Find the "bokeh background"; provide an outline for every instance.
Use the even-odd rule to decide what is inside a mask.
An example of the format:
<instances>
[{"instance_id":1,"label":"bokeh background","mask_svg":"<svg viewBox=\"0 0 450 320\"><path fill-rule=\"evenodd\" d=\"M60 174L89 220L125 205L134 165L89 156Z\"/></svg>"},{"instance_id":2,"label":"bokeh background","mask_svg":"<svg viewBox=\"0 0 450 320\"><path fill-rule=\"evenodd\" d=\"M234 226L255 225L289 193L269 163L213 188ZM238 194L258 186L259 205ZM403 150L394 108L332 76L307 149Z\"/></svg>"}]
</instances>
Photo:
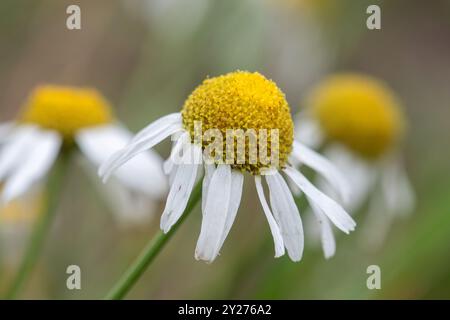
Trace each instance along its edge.
<instances>
[{"instance_id":1,"label":"bokeh background","mask_svg":"<svg viewBox=\"0 0 450 320\"><path fill-rule=\"evenodd\" d=\"M248 298L289 299L371 299L390 298L413 299L450 298L450 1L308 0L82 0L1 0L0 5L0 122L14 119L30 90L38 84L47 83L97 87L114 106L118 118L135 131L161 116L179 110L188 94L205 78L238 69L260 72L277 82L285 93L294 113L302 109L302 101L312 85L328 74L338 71L358 71L384 79L402 99L409 121L409 131L404 148L407 169L417 194L417 208L410 216L396 221L381 248L369 249L362 245L360 229L348 236L339 235L336 256L326 261L317 243L307 237L303 261L294 264L286 257L274 260L270 232L251 183L245 185L243 202L235 223L218 259L212 264L197 262L193 256L201 220L198 210L190 216L128 297L140 299L205 299ZM103 296L158 229L163 202L154 213L154 220L135 226L124 226L117 222L96 192L95 184L75 160L65 186L55 222L46 242L43 254L21 298L54 299L95 299ZM1 211L0 290L5 288L15 270L33 218L39 211L39 198L30 202L16 204L7 215ZM82 272L82 290L69 291L66 287L66 267L71 264L80 265ZM376 3L382 8L382 29L370 31L366 27L366 7ZM66 29L66 7L74 3L81 7L82 30ZM380 265L382 273L382 290L368 290L366 268L373 264ZM156 147L164 156L168 155L170 142ZM363 213L356 216L357 222L365 218Z\"/></svg>"}]
</instances>

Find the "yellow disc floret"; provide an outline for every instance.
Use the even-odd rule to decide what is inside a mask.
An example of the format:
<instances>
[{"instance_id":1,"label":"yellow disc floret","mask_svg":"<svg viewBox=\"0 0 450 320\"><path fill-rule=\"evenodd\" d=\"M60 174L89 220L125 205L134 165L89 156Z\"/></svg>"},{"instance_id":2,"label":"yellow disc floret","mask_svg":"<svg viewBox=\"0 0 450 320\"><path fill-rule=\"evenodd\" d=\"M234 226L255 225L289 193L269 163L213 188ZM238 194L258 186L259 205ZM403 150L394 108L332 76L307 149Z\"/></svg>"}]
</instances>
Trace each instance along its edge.
<instances>
[{"instance_id":1,"label":"yellow disc floret","mask_svg":"<svg viewBox=\"0 0 450 320\"><path fill-rule=\"evenodd\" d=\"M193 91L186 101L182 110L184 128L189 131L194 139L194 122L200 122L202 126L202 131L218 129L225 138L228 130L239 130L248 131L252 130L258 134L258 149L266 148L268 156L276 150L278 157L277 167L284 166L291 151L293 140L293 125L289 106L282 91L276 85L273 81L267 79L260 74L241 71L237 71L221 76L207 79ZM264 163L258 159L256 163L249 161L250 157L246 148L245 163L235 161L231 166L236 169L258 175L262 169L274 166L272 164ZM278 144L270 142L270 132L278 128ZM263 146L259 138L260 132L265 130L269 136L266 144ZM208 146L208 141L202 140L203 147ZM225 148L222 160L225 160Z\"/></svg>"},{"instance_id":2,"label":"yellow disc floret","mask_svg":"<svg viewBox=\"0 0 450 320\"><path fill-rule=\"evenodd\" d=\"M392 147L401 137L404 127L404 120L397 100L392 91L382 83L370 77L356 74L339 74L331 77L317 87L312 93L308 102L313 115L319 122L328 140L342 143L360 155L369 158L378 157Z\"/></svg>"},{"instance_id":3,"label":"yellow disc floret","mask_svg":"<svg viewBox=\"0 0 450 320\"><path fill-rule=\"evenodd\" d=\"M61 86L47 85L36 88L29 97L24 107L21 117L21 122L36 124L44 128L57 131L63 136L66 141L72 140L77 131L84 128L106 124L112 122L112 116L111 109L108 103L96 90L92 89L78 88Z\"/></svg>"}]
</instances>

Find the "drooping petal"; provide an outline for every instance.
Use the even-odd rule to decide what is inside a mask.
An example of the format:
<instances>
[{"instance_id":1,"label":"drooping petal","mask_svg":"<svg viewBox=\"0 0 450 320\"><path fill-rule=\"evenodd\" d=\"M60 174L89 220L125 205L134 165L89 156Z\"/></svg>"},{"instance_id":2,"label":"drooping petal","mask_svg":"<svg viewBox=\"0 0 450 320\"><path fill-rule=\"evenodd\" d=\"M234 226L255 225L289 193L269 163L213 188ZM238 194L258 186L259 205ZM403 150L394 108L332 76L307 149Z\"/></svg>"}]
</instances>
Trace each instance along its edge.
<instances>
[{"instance_id":1,"label":"drooping petal","mask_svg":"<svg viewBox=\"0 0 450 320\"><path fill-rule=\"evenodd\" d=\"M119 181L129 188L146 194L154 199L160 198L166 193L168 188L165 176L162 171L162 166L163 160L157 153L152 150L148 150L137 155L119 168L115 174ZM83 130L78 133L76 137L77 142L81 150L90 161L96 165L99 165L108 159L113 154L125 146L131 140L132 136L131 132L119 125L107 125Z\"/></svg>"},{"instance_id":2,"label":"drooping petal","mask_svg":"<svg viewBox=\"0 0 450 320\"><path fill-rule=\"evenodd\" d=\"M330 222L326 216L322 211L313 201L310 205L315 216L320 226L320 234L323 252L326 259L328 259L335 255L336 248L336 244L335 239Z\"/></svg>"},{"instance_id":3,"label":"drooping petal","mask_svg":"<svg viewBox=\"0 0 450 320\"><path fill-rule=\"evenodd\" d=\"M328 217L336 226L344 232L347 233L354 230L356 224L349 214L335 201L320 191L305 177L301 173L290 167L286 167L283 171L287 174L298 187L303 191L310 202L314 202Z\"/></svg>"},{"instance_id":4,"label":"drooping petal","mask_svg":"<svg viewBox=\"0 0 450 320\"><path fill-rule=\"evenodd\" d=\"M413 189L404 168L397 157L391 157L385 161L385 163L381 171L381 186L383 194L383 197L386 203L386 209L393 214L406 214L412 211L415 205L415 198Z\"/></svg>"},{"instance_id":5,"label":"drooping petal","mask_svg":"<svg viewBox=\"0 0 450 320\"><path fill-rule=\"evenodd\" d=\"M61 143L61 137L56 132L46 131L38 132L34 143L28 151L26 157L15 169L6 182L1 197L1 201L4 203L8 202L21 195L29 189L31 185L41 178L47 173L57 157Z\"/></svg>"},{"instance_id":6,"label":"drooping petal","mask_svg":"<svg viewBox=\"0 0 450 320\"><path fill-rule=\"evenodd\" d=\"M182 120L181 113L173 113L168 115L164 116L153 122L149 125L137 133L132 140L135 142L139 141L143 139L147 140L149 135L154 135L159 133L165 131L167 127L177 123L181 123Z\"/></svg>"},{"instance_id":7,"label":"drooping petal","mask_svg":"<svg viewBox=\"0 0 450 320\"><path fill-rule=\"evenodd\" d=\"M238 210L240 205L242 194L244 177L242 173L233 169L231 172L231 186L230 203L226 217L225 228L221 241L219 248L221 248L225 240L228 235L233 224Z\"/></svg>"},{"instance_id":8,"label":"drooping petal","mask_svg":"<svg viewBox=\"0 0 450 320\"><path fill-rule=\"evenodd\" d=\"M14 123L12 122L6 122L0 124L0 143L2 143L6 140L8 136L12 131L14 127Z\"/></svg>"},{"instance_id":9,"label":"drooping petal","mask_svg":"<svg viewBox=\"0 0 450 320\"><path fill-rule=\"evenodd\" d=\"M209 164L205 163L205 173L202 184L202 213L204 212L206 203L207 197L210 181L213 175L216 168L214 164Z\"/></svg>"},{"instance_id":10,"label":"drooping petal","mask_svg":"<svg viewBox=\"0 0 450 320\"><path fill-rule=\"evenodd\" d=\"M20 126L13 130L7 142L2 147L0 153L0 181L25 159L25 155L28 151L34 144L38 135L38 131L36 127L32 126Z\"/></svg>"},{"instance_id":11,"label":"drooping petal","mask_svg":"<svg viewBox=\"0 0 450 320\"><path fill-rule=\"evenodd\" d=\"M345 204L345 208L351 213L359 211L361 207L365 204L368 197L374 189L377 178L377 171L375 166L360 158L342 146L334 144L326 148L323 153L326 158L335 165L348 181L351 189L351 196ZM318 179L317 184L318 188L328 195L335 199L339 199L334 189L330 188L328 184L322 179Z\"/></svg>"},{"instance_id":12,"label":"drooping petal","mask_svg":"<svg viewBox=\"0 0 450 320\"><path fill-rule=\"evenodd\" d=\"M175 165L180 162L179 156L180 158L180 151L182 151L184 145L186 145L190 140L190 133L186 131L181 134L174 142L169 158L165 161L163 166L165 175L170 175Z\"/></svg>"},{"instance_id":13,"label":"drooping petal","mask_svg":"<svg viewBox=\"0 0 450 320\"><path fill-rule=\"evenodd\" d=\"M303 164L313 169L323 176L327 180L330 185L334 187L339 194L344 203L346 203L349 201L351 194L351 188L347 180L343 174L337 169L337 167L324 157L319 154L311 149L307 147L296 141L294 141L293 148L293 155Z\"/></svg>"},{"instance_id":14,"label":"drooping petal","mask_svg":"<svg viewBox=\"0 0 450 320\"><path fill-rule=\"evenodd\" d=\"M183 129L182 128L180 117L172 114L162 118L156 121L137 134L135 138L133 138L127 146L113 154L110 158L101 165L99 169L99 175L103 177L103 181L106 181L114 171L115 171L126 162L138 154L151 148L169 136Z\"/></svg>"},{"instance_id":15,"label":"drooping petal","mask_svg":"<svg viewBox=\"0 0 450 320\"><path fill-rule=\"evenodd\" d=\"M274 172L273 174L265 176L270 192L270 203L274 216L280 227L281 233L283 237L284 244L288 252L289 257L294 261L300 261L302 257L304 245L304 236L302 223L299 212L292 195L285 181L278 172Z\"/></svg>"},{"instance_id":16,"label":"drooping petal","mask_svg":"<svg viewBox=\"0 0 450 320\"><path fill-rule=\"evenodd\" d=\"M258 196L270 228L274 242L275 248L275 257L279 257L285 254L285 248L283 238L279 227L276 221L273 216L265 197L260 176L255 176L255 184Z\"/></svg>"},{"instance_id":17,"label":"drooping petal","mask_svg":"<svg viewBox=\"0 0 450 320\"><path fill-rule=\"evenodd\" d=\"M295 121L295 139L303 144L308 146L312 148L316 148L322 144L324 140L324 136L320 127L316 120L304 113L298 115Z\"/></svg>"},{"instance_id":18,"label":"drooping petal","mask_svg":"<svg viewBox=\"0 0 450 320\"><path fill-rule=\"evenodd\" d=\"M195 254L195 259L211 262L218 256L222 242L222 238L226 228L227 215L230 206L231 188L231 166L224 164L219 164L211 179L204 211L202 220L201 231L197 243Z\"/></svg>"},{"instance_id":19,"label":"drooping petal","mask_svg":"<svg viewBox=\"0 0 450 320\"><path fill-rule=\"evenodd\" d=\"M185 209L194 186L196 180L199 167L199 162L201 162L202 150L200 146L188 143L188 148L181 159L181 163L178 167L167 198L166 206L162 215L160 225L162 230L166 233L170 230L172 226L176 223L183 213Z\"/></svg>"}]
</instances>

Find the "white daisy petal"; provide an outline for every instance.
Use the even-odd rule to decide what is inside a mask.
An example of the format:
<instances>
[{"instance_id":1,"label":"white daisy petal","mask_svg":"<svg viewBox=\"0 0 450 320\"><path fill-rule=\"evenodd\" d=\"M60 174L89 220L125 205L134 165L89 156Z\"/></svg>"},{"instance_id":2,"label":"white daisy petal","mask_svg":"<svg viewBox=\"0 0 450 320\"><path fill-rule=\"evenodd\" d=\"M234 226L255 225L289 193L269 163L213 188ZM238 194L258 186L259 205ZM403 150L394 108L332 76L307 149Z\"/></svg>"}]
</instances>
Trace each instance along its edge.
<instances>
[{"instance_id":1,"label":"white daisy petal","mask_svg":"<svg viewBox=\"0 0 450 320\"><path fill-rule=\"evenodd\" d=\"M283 237L284 244L288 252L289 257L294 261L300 261L303 253L304 243L304 236L302 223L299 212L292 195L285 181L279 173L275 172L274 174L265 176L270 192L270 203L274 216L280 227L281 233Z\"/></svg>"},{"instance_id":2,"label":"white daisy petal","mask_svg":"<svg viewBox=\"0 0 450 320\"><path fill-rule=\"evenodd\" d=\"M166 129L168 130L158 134L158 135L149 137L149 140L145 140L137 143L131 142L123 149L118 151L111 156L106 162L102 164L99 170L99 175L103 177L104 182L108 180L112 173L114 173L118 168L141 152L147 151L160 142L177 131L181 130L181 127L173 126Z\"/></svg>"},{"instance_id":3,"label":"white daisy petal","mask_svg":"<svg viewBox=\"0 0 450 320\"><path fill-rule=\"evenodd\" d=\"M113 154L109 159L100 166L99 171L99 175L103 177L103 181L106 181L114 171L136 155L151 148L169 136L183 129L179 118L173 115L169 115L156 121L144 129L134 137L127 146Z\"/></svg>"},{"instance_id":4,"label":"white daisy petal","mask_svg":"<svg viewBox=\"0 0 450 320\"><path fill-rule=\"evenodd\" d=\"M3 145L0 154L0 181L24 159L24 155L34 143L38 133L36 127L32 126L20 126L13 130L8 140L8 142Z\"/></svg>"},{"instance_id":5,"label":"white daisy petal","mask_svg":"<svg viewBox=\"0 0 450 320\"><path fill-rule=\"evenodd\" d=\"M301 173L290 167L286 167L283 171L296 183L299 188L303 191L310 202L315 202L317 206L321 209L336 226L344 232L347 233L354 230L356 224L349 214L335 201L327 196L319 190L305 177Z\"/></svg>"},{"instance_id":6,"label":"white daisy petal","mask_svg":"<svg viewBox=\"0 0 450 320\"><path fill-rule=\"evenodd\" d=\"M377 173L376 166L368 163L340 145L334 144L326 148L323 153L326 158L335 165L348 181L351 188L351 196L345 204L345 208L351 213L359 211L361 207L365 204L368 196L371 193L375 186L377 178ZM317 184L318 188L328 195L333 197L335 199L339 199L334 189L330 188L328 184L322 179L318 179Z\"/></svg>"},{"instance_id":7,"label":"white daisy petal","mask_svg":"<svg viewBox=\"0 0 450 320\"><path fill-rule=\"evenodd\" d=\"M176 158L179 157L180 151L182 151L184 145L190 141L190 133L186 131L187 132L183 132L181 136L177 138L177 139L174 143L169 158L165 161L163 166L164 172L167 176L170 174L174 166L174 165L180 160Z\"/></svg>"},{"instance_id":8,"label":"white daisy petal","mask_svg":"<svg viewBox=\"0 0 450 320\"><path fill-rule=\"evenodd\" d=\"M37 134L32 148L28 151L27 155L7 180L0 200L5 203L23 194L35 182L41 178L47 173L54 162L58 154L62 140L60 136L57 133L49 131L42 131Z\"/></svg>"},{"instance_id":9,"label":"white daisy petal","mask_svg":"<svg viewBox=\"0 0 450 320\"><path fill-rule=\"evenodd\" d=\"M149 150L138 155L123 165L115 172L115 176L126 186L132 189L146 194L155 199L162 197L167 191L167 185L166 178L162 171L162 159L154 150ZM83 130L78 133L76 137L77 142L81 150L92 163L99 165L108 159L113 153L122 148L131 140L132 134L126 129L118 125L107 125Z\"/></svg>"},{"instance_id":10,"label":"white daisy petal","mask_svg":"<svg viewBox=\"0 0 450 320\"><path fill-rule=\"evenodd\" d=\"M171 170L169 174L169 179L168 177L169 182L169 186L171 186L173 184L174 178L175 178L178 167L179 166L174 164L172 169Z\"/></svg>"},{"instance_id":11,"label":"white daisy petal","mask_svg":"<svg viewBox=\"0 0 450 320\"><path fill-rule=\"evenodd\" d=\"M241 201L243 186L244 177L242 173L233 169L231 172L231 186L230 203L226 217L225 228L221 241L219 248L221 248L225 240L228 235L233 224Z\"/></svg>"},{"instance_id":12,"label":"white daisy petal","mask_svg":"<svg viewBox=\"0 0 450 320\"><path fill-rule=\"evenodd\" d=\"M284 255L285 251L283 238L279 227L273 216L271 211L267 203L264 193L260 176L255 176L255 184L258 196L264 212L266 216L274 240L275 250L275 257L279 257Z\"/></svg>"},{"instance_id":13,"label":"white daisy petal","mask_svg":"<svg viewBox=\"0 0 450 320\"><path fill-rule=\"evenodd\" d=\"M413 210L415 203L415 198L413 190L406 173L404 167L397 158L392 158L387 159L381 171L381 185L384 199L386 203L386 210L395 214L407 214Z\"/></svg>"},{"instance_id":14,"label":"white daisy petal","mask_svg":"<svg viewBox=\"0 0 450 320\"><path fill-rule=\"evenodd\" d=\"M137 133L131 141L138 141L142 139L147 139L146 137L149 135L154 135L164 131L169 126L176 124L181 124L182 118L181 113L173 113L162 117L153 122L149 125Z\"/></svg>"},{"instance_id":15,"label":"white daisy petal","mask_svg":"<svg viewBox=\"0 0 450 320\"><path fill-rule=\"evenodd\" d=\"M211 262L218 256L222 242L222 238L226 228L227 216L228 211L229 211L231 195L231 166L224 164L220 164L215 171L211 179L202 220L201 231L197 243L195 254L195 259Z\"/></svg>"},{"instance_id":16,"label":"white daisy petal","mask_svg":"<svg viewBox=\"0 0 450 320\"><path fill-rule=\"evenodd\" d=\"M311 149L307 147L296 141L294 141L293 148L293 154L300 162L313 169L323 176L339 193L340 196L344 203L346 203L349 201L351 193L351 189L349 184L347 180L339 170L327 159Z\"/></svg>"},{"instance_id":17,"label":"white daisy petal","mask_svg":"<svg viewBox=\"0 0 450 320\"><path fill-rule=\"evenodd\" d=\"M197 163L201 160L202 154L201 147L190 143L189 149L183 155L182 160L181 158L182 164L178 165L176 173L167 198L166 206L162 215L160 225L162 230L167 233L170 229L178 220L184 212L195 183L199 166ZM194 158L194 163L192 160L192 155Z\"/></svg>"},{"instance_id":18,"label":"white daisy petal","mask_svg":"<svg viewBox=\"0 0 450 320\"><path fill-rule=\"evenodd\" d=\"M368 249L375 250L380 248L384 241L392 224L394 216L391 211L387 208L385 199L384 198L382 190L375 190L373 195L369 199L366 217L361 235L365 235L361 241Z\"/></svg>"},{"instance_id":19,"label":"white daisy petal","mask_svg":"<svg viewBox=\"0 0 450 320\"><path fill-rule=\"evenodd\" d=\"M293 183L290 179L286 180L286 181L292 193L295 197L300 197L302 193L300 189L299 189L295 183Z\"/></svg>"},{"instance_id":20,"label":"white daisy petal","mask_svg":"<svg viewBox=\"0 0 450 320\"><path fill-rule=\"evenodd\" d=\"M335 255L336 247L336 243L331 224L326 216L322 211L313 201L310 205L315 216L320 226L320 233L322 246L325 258L328 259Z\"/></svg>"},{"instance_id":21,"label":"white daisy petal","mask_svg":"<svg viewBox=\"0 0 450 320\"><path fill-rule=\"evenodd\" d=\"M205 175L203 179L202 186L202 213L204 212L206 203L209 186L210 181L213 175L216 168L214 164L206 164L205 162Z\"/></svg>"},{"instance_id":22,"label":"white daisy petal","mask_svg":"<svg viewBox=\"0 0 450 320\"><path fill-rule=\"evenodd\" d=\"M321 145L324 140L324 136L320 127L316 120L307 115L303 113L297 116L295 123L295 139L312 148L316 148Z\"/></svg>"},{"instance_id":23,"label":"white daisy petal","mask_svg":"<svg viewBox=\"0 0 450 320\"><path fill-rule=\"evenodd\" d=\"M0 143L3 143L7 138L9 134L10 134L14 127L14 123L12 122L6 122L0 124Z\"/></svg>"}]
</instances>

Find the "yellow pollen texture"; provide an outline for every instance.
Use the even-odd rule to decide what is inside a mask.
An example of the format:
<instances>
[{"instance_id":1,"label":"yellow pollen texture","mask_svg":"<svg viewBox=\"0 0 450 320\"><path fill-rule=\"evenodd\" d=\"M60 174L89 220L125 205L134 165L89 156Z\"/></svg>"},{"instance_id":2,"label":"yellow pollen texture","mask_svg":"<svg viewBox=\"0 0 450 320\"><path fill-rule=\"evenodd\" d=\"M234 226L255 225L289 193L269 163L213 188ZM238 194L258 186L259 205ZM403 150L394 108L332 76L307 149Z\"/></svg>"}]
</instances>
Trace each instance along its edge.
<instances>
[{"instance_id":1,"label":"yellow pollen texture","mask_svg":"<svg viewBox=\"0 0 450 320\"><path fill-rule=\"evenodd\" d=\"M227 129L241 129L245 132L251 128L258 136L258 149L262 147L267 148L267 155L271 156L271 152L278 152L278 167L284 166L291 151L293 140L293 124L288 104L283 93L273 81L266 79L262 74L242 71L237 71L220 76L204 80L202 84L195 89L185 102L182 111L184 128L191 133L191 137L194 137L194 121L201 121L203 133L210 129L219 129L225 140ZM234 162L231 167L254 174L259 174L262 168L273 167L273 163L268 164L258 158L256 163L250 160L246 141L246 148L245 163L236 161L237 157L235 150ZM270 135L272 129L278 129L279 137L278 146L271 143ZM268 137L267 142L264 146L260 145L259 135L260 129L265 129ZM204 148L210 143L203 138L202 144ZM226 159L224 146L222 161Z\"/></svg>"},{"instance_id":2,"label":"yellow pollen texture","mask_svg":"<svg viewBox=\"0 0 450 320\"><path fill-rule=\"evenodd\" d=\"M312 109L312 114L319 122L328 140L342 143L361 156L368 158L375 158L380 156L399 141L404 130L404 119L397 100L392 91L382 83L370 77L356 74L338 74L327 79L314 90L308 100L308 104Z\"/></svg>"},{"instance_id":3,"label":"yellow pollen texture","mask_svg":"<svg viewBox=\"0 0 450 320\"><path fill-rule=\"evenodd\" d=\"M24 106L21 116L21 121L25 123L32 123L44 128L57 131L63 136L66 141L72 140L77 131L84 128L110 123L113 119L111 109L107 101L95 89L67 87L63 86L46 85L38 87L32 92Z\"/></svg>"}]
</instances>

